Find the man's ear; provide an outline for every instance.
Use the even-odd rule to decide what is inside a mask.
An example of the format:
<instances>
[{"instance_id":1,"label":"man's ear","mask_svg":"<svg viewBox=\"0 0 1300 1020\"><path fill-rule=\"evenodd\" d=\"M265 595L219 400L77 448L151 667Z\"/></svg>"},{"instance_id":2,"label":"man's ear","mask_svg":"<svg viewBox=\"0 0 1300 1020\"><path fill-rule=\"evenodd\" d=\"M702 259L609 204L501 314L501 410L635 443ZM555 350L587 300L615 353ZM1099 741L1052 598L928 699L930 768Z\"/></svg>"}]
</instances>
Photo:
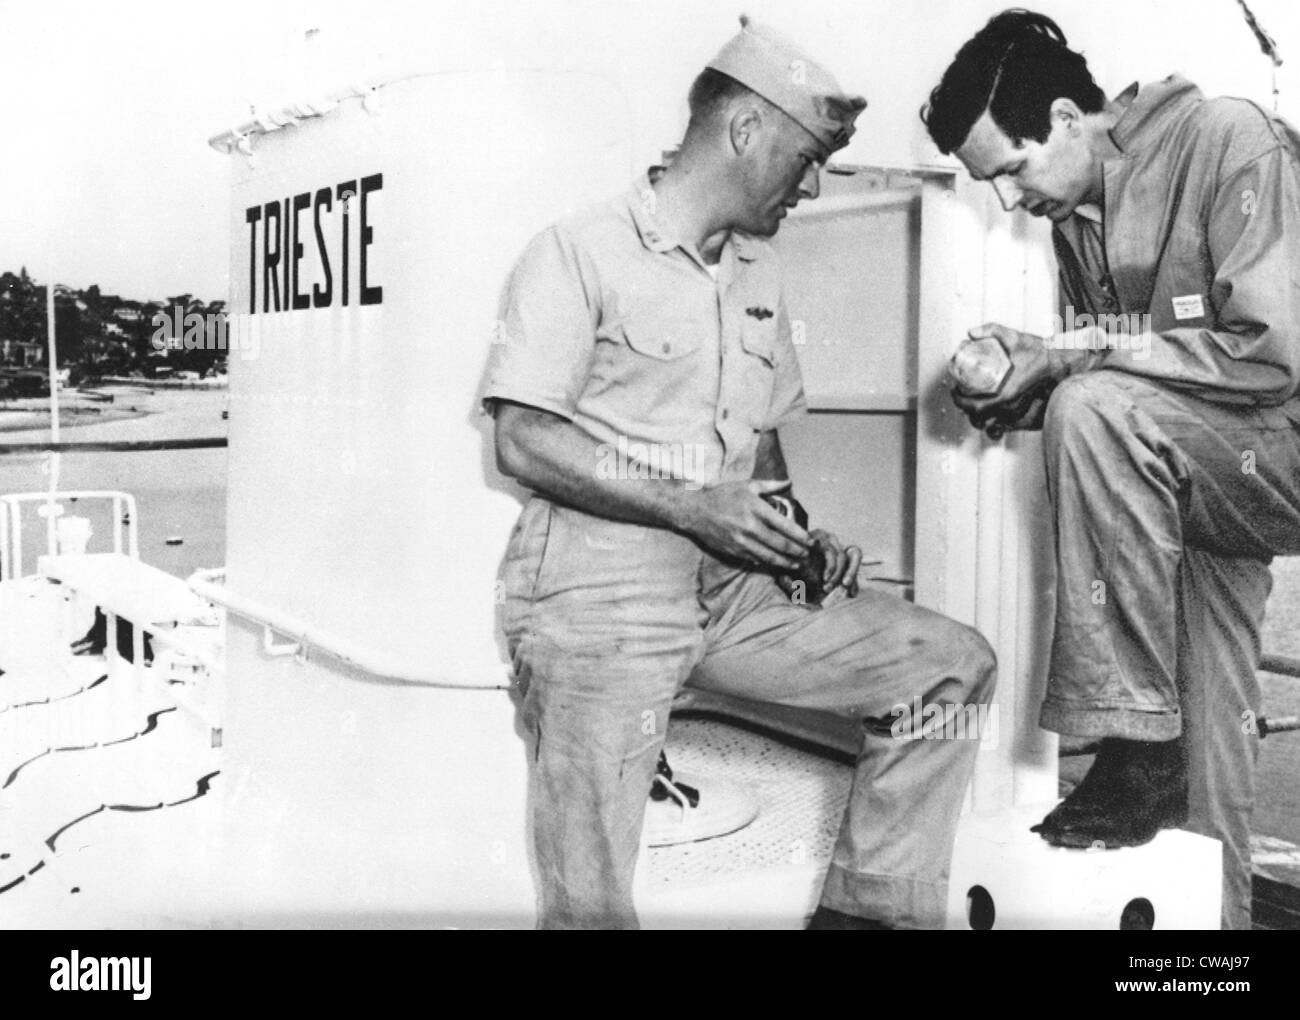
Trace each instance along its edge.
<instances>
[{"instance_id":1,"label":"man's ear","mask_svg":"<svg viewBox=\"0 0 1300 1020\"><path fill-rule=\"evenodd\" d=\"M1065 97L1058 97L1053 102L1049 111L1052 122L1060 122L1072 134L1077 134L1082 128L1083 112L1073 100Z\"/></svg>"},{"instance_id":2,"label":"man's ear","mask_svg":"<svg viewBox=\"0 0 1300 1020\"><path fill-rule=\"evenodd\" d=\"M756 106L746 105L736 108L729 122L729 139L733 150L737 155L742 155L756 144L763 125L763 114Z\"/></svg>"}]
</instances>

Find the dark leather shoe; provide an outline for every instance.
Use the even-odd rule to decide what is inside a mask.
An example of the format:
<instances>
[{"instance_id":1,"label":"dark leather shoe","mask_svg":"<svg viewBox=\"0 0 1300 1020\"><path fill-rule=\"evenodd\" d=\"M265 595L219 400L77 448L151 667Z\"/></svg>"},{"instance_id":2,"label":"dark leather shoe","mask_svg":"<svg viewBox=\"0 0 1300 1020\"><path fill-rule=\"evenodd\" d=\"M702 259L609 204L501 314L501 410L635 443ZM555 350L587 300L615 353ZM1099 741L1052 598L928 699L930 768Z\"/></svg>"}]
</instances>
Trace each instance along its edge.
<instances>
[{"instance_id":1,"label":"dark leather shoe","mask_svg":"<svg viewBox=\"0 0 1300 1020\"><path fill-rule=\"evenodd\" d=\"M876 920L843 913L819 904L808 924L806 930L893 930L892 926Z\"/></svg>"},{"instance_id":2,"label":"dark leather shoe","mask_svg":"<svg viewBox=\"0 0 1300 1020\"><path fill-rule=\"evenodd\" d=\"M1152 840L1161 829L1177 827L1187 820L1187 775L1180 741L1148 742L1111 738L1104 740L1093 765L1078 787L1039 824L1031 828L1052 845L1075 848L1115 848L1142 845Z\"/></svg>"}]
</instances>

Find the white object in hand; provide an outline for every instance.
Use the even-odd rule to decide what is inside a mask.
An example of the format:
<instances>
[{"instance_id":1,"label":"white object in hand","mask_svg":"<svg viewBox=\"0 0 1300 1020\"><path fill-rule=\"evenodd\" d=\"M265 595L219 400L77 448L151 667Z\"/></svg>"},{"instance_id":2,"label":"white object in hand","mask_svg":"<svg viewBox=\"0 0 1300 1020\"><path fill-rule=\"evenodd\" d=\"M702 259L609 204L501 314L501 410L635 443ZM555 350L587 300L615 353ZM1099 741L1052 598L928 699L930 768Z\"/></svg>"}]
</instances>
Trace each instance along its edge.
<instances>
[{"instance_id":1,"label":"white object in hand","mask_svg":"<svg viewBox=\"0 0 1300 1020\"><path fill-rule=\"evenodd\" d=\"M994 337L965 340L957 349L950 360L948 371L951 379L963 393L973 396L987 396L995 394L1000 390L1012 368L1012 363L1002 343Z\"/></svg>"}]
</instances>

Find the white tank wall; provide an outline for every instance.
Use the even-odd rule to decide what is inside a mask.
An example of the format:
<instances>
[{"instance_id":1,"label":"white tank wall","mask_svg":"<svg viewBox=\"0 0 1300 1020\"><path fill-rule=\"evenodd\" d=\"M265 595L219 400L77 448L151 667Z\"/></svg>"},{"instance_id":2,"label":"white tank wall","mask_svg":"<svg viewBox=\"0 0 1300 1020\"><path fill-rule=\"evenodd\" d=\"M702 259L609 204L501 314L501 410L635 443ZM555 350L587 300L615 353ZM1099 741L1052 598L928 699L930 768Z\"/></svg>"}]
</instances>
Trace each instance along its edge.
<instances>
[{"instance_id":1,"label":"white tank wall","mask_svg":"<svg viewBox=\"0 0 1300 1020\"><path fill-rule=\"evenodd\" d=\"M213 911L218 921L278 924L529 924L534 899L525 848L525 755L496 626L495 577L520 496L492 465L491 423L475 405L505 275L530 235L566 211L626 186L633 174L623 96L617 86L591 75L484 72L421 76L384 87L373 113L352 99L330 114L253 140L253 159L233 154L231 311L245 314L255 285L257 357L232 356L227 587L324 632L398 656L442 683L497 688L475 690L396 684L352 668L309 646L305 662L266 654L260 627L232 617L227 648L222 869ZM382 188L368 195L367 222L373 231L367 283L382 286L382 304L358 304L360 202L350 212L350 303L342 307L339 206L321 220L335 288L330 307L263 314L261 235L255 284L250 283L247 208L382 172ZM300 293L324 283L311 209L300 216Z\"/></svg>"},{"instance_id":2,"label":"white tank wall","mask_svg":"<svg viewBox=\"0 0 1300 1020\"><path fill-rule=\"evenodd\" d=\"M341 203L320 214L335 290L330 307L266 313L260 292L249 323L257 338L257 357L231 357L228 583L234 589L350 641L386 649L451 684L505 683L495 631L495 579L506 536L518 509L518 493L494 472L489 423L475 404L505 275L529 236L567 209L624 188L632 178L625 116L617 86L589 75L485 74L423 75L384 87L373 114L351 99L330 114L255 139L253 160L235 154L230 309L248 313L250 284L248 208L382 172L382 188L367 195L369 285L382 285L382 304L359 304L360 200L349 215L350 304L341 306ZM323 282L310 208L299 215L303 255L298 289L305 293ZM264 289L260 225L255 287Z\"/></svg>"},{"instance_id":3,"label":"white tank wall","mask_svg":"<svg viewBox=\"0 0 1300 1020\"><path fill-rule=\"evenodd\" d=\"M512 699L504 692L386 685L359 671L322 660L301 665L289 658L269 659L263 653L260 629L233 620L228 632L227 656L231 694L226 706L222 773L218 784L223 816L208 915L216 925L364 927L415 926L530 927L536 914L525 828L526 752Z\"/></svg>"}]
</instances>

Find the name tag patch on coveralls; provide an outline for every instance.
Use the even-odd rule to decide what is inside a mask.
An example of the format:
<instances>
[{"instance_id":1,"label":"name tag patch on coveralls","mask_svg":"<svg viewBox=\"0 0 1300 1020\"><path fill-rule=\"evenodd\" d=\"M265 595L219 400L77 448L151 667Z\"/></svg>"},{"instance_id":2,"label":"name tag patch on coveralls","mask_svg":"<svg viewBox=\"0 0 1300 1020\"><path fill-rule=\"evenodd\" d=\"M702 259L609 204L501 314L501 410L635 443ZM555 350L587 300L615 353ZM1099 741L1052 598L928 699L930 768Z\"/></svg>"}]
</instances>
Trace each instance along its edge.
<instances>
[{"instance_id":1,"label":"name tag patch on coveralls","mask_svg":"<svg viewBox=\"0 0 1300 1020\"><path fill-rule=\"evenodd\" d=\"M1202 295L1197 294L1173 297L1172 302L1175 318L1179 320L1183 320L1204 317L1205 313Z\"/></svg>"}]
</instances>

